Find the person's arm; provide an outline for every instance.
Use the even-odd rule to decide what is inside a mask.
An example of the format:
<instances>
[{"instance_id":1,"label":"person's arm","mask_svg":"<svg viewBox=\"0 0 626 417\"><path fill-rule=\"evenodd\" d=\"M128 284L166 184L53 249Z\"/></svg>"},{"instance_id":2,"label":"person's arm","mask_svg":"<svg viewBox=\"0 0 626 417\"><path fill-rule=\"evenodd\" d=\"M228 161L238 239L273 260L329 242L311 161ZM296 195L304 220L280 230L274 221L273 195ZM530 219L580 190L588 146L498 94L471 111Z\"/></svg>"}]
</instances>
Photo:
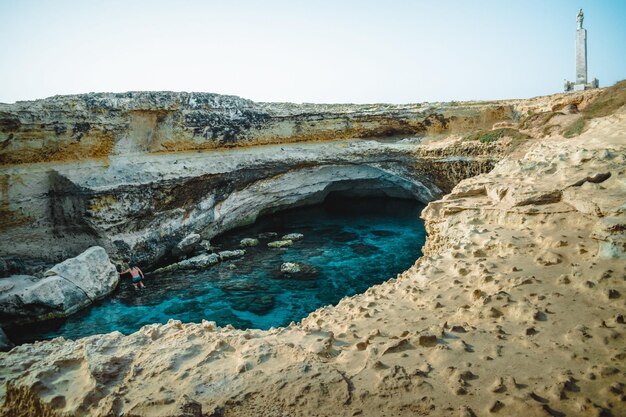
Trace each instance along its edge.
<instances>
[{"instance_id":1,"label":"person's arm","mask_svg":"<svg viewBox=\"0 0 626 417\"><path fill-rule=\"evenodd\" d=\"M119 272L119 275L122 275L130 272L130 268L122 272Z\"/></svg>"},{"instance_id":2,"label":"person's arm","mask_svg":"<svg viewBox=\"0 0 626 417\"><path fill-rule=\"evenodd\" d=\"M137 268L141 275L142 279L145 279L145 277L142 271L138 266Z\"/></svg>"}]
</instances>

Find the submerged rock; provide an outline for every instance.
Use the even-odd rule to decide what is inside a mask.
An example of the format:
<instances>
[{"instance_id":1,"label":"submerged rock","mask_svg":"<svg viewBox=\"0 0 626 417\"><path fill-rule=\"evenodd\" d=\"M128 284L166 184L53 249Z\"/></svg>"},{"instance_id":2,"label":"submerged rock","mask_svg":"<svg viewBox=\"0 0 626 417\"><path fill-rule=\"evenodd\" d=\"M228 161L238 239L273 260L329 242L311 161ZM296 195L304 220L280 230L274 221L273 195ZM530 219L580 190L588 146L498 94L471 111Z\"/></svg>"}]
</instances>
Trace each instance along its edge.
<instances>
[{"instance_id":1,"label":"submerged rock","mask_svg":"<svg viewBox=\"0 0 626 417\"><path fill-rule=\"evenodd\" d=\"M278 236L278 233L274 232L262 232L264 233L260 233L258 236L259 239L270 239L274 238Z\"/></svg>"},{"instance_id":2,"label":"submerged rock","mask_svg":"<svg viewBox=\"0 0 626 417\"><path fill-rule=\"evenodd\" d=\"M248 311L258 315L264 315L269 313L274 308L275 302L275 298L270 295L262 295L262 296L251 294L250 295L246 294L236 298L234 302L231 305L233 309L240 311Z\"/></svg>"},{"instance_id":3,"label":"submerged rock","mask_svg":"<svg viewBox=\"0 0 626 417\"><path fill-rule=\"evenodd\" d=\"M256 282L252 280L235 280L233 281L226 281L220 284L220 288L224 291L229 292L244 292L253 293L261 289L266 289Z\"/></svg>"},{"instance_id":4,"label":"submerged rock","mask_svg":"<svg viewBox=\"0 0 626 417\"><path fill-rule=\"evenodd\" d=\"M303 234L299 233L292 233L282 236L281 240L290 240L294 241L301 240L304 236Z\"/></svg>"},{"instance_id":5,"label":"submerged rock","mask_svg":"<svg viewBox=\"0 0 626 417\"><path fill-rule=\"evenodd\" d=\"M277 241L273 241L268 243L267 246L271 248L282 248L294 245L292 240L279 240Z\"/></svg>"},{"instance_id":6,"label":"submerged rock","mask_svg":"<svg viewBox=\"0 0 626 417\"><path fill-rule=\"evenodd\" d=\"M301 271L300 265L298 263L292 262L287 262L282 264L280 269L282 274L283 273L297 273Z\"/></svg>"},{"instance_id":7,"label":"submerged rock","mask_svg":"<svg viewBox=\"0 0 626 417\"><path fill-rule=\"evenodd\" d=\"M397 235L397 232L386 230L373 230L371 233L376 236L381 237L388 237Z\"/></svg>"},{"instance_id":8,"label":"submerged rock","mask_svg":"<svg viewBox=\"0 0 626 417\"><path fill-rule=\"evenodd\" d=\"M33 322L58 317L65 317L107 295L117 286L119 279L117 271L103 248L99 247L92 247L76 257L66 260L47 271L44 278L38 278L26 275L15 275L3 280L3 289L0 293L0 325L14 325L20 323Z\"/></svg>"},{"instance_id":9,"label":"submerged rock","mask_svg":"<svg viewBox=\"0 0 626 417\"><path fill-rule=\"evenodd\" d=\"M332 239L338 242L348 242L356 240L359 236L355 233L342 231L335 234L331 236L331 240Z\"/></svg>"},{"instance_id":10,"label":"submerged rock","mask_svg":"<svg viewBox=\"0 0 626 417\"><path fill-rule=\"evenodd\" d=\"M312 279L316 278L319 274L319 270L314 266L309 264L298 262L286 262L281 265L280 270L283 277L287 277L295 279L299 279L303 280L308 279Z\"/></svg>"},{"instance_id":11,"label":"submerged rock","mask_svg":"<svg viewBox=\"0 0 626 417\"><path fill-rule=\"evenodd\" d=\"M256 246L259 244L259 240L254 238L245 238L240 241L240 246L245 247L249 247Z\"/></svg>"},{"instance_id":12,"label":"submerged rock","mask_svg":"<svg viewBox=\"0 0 626 417\"><path fill-rule=\"evenodd\" d=\"M360 243L350 244L351 249L357 254L362 255L369 255L379 251L379 248L373 245Z\"/></svg>"}]
</instances>

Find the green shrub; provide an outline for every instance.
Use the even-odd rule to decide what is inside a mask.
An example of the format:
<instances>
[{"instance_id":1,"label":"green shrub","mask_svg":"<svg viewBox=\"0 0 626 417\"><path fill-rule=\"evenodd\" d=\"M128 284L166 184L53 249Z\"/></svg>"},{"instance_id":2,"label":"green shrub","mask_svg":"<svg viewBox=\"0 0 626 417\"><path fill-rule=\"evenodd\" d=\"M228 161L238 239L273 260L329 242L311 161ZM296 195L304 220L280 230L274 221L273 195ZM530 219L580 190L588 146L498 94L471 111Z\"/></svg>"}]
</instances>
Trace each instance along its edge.
<instances>
[{"instance_id":1,"label":"green shrub","mask_svg":"<svg viewBox=\"0 0 626 417\"><path fill-rule=\"evenodd\" d=\"M592 102L582 111L584 118L589 119L607 116L614 113L622 106L626 105L626 80L623 80L606 89Z\"/></svg>"},{"instance_id":2,"label":"green shrub","mask_svg":"<svg viewBox=\"0 0 626 417\"><path fill-rule=\"evenodd\" d=\"M585 125L585 121L583 118L579 118L567 127L563 132L563 136L567 138L571 138L575 136L577 136L582 133L583 130Z\"/></svg>"},{"instance_id":3,"label":"green shrub","mask_svg":"<svg viewBox=\"0 0 626 417\"><path fill-rule=\"evenodd\" d=\"M468 140L477 140L483 143L491 143L496 141L503 137L509 137L515 140L523 139L527 139L529 136L519 132L518 130L510 128L502 128L489 131L482 131L471 134L465 138Z\"/></svg>"}]
</instances>

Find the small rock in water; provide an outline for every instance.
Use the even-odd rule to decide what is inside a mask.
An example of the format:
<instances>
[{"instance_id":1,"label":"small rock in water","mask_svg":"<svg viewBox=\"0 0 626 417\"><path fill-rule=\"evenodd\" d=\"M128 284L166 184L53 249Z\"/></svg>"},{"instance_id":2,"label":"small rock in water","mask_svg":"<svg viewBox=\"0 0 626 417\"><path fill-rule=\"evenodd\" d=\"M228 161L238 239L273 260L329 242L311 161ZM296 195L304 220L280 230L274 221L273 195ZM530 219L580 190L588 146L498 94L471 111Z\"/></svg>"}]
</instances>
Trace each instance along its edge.
<instances>
[{"instance_id":1,"label":"small rock in water","mask_svg":"<svg viewBox=\"0 0 626 417\"><path fill-rule=\"evenodd\" d=\"M296 241L301 239L305 236L303 234L299 233L292 233L282 236L281 240L289 240Z\"/></svg>"},{"instance_id":2,"label":"small rock in water","mask_svg":"<svg viewBox=\"0 0 626 417\"><path fill-rule=\"evenodd\" d=\"M169 272L184 269L203 269L219 263L219 254L203 254L164 267L158 269L153 272L158 273Z\"/></svg>"},{"instance_id":3,"label":"small rock in water","mask_svg":"<svg viewBox=\"0 0 626 417\"><path fill-rule=\"evenodd\" d=\"M373 230L371 233L376 236L383 237L388 237L397 235L397 233L392 231L384 230Z\"/></svg>"},{"instance_id":4,"label":"small rock in water","mask_svg":"<svg viewBox=\"0 0 626 417\"><path fill-rule=\"evenodd\" d=\"M273 241L268 243L267 246L271 248L280 248L287 247L293 245L293 241L291 240L280 240L276 241Z\"/></svg>"},{"instance_id":5,"label":"small rock in water","mask_svg":"<svg viewBox=\"0 0 626 417\"><path fill-rule=\"evenodd\" d=\"M232 308L239 311L248 311L258 315L264 315L269 313L274 307L275 303L275 298L270 295L247 294L236 297L233 297L231 303Z\"/></svg>"},{"instance_id":6,"label":"small rock in water","mask_svg":"<svg viewBox=\"0 0 626 417\"><path fill-rule=\"evenodd\" d=\"M360 243L350 244L351 249L357 254L362 255L370 255L378 251L380 249L375 246L368 244Z\"/></svg>"},{"instance_id":7,"label":"small rock in water","mask_svg":"<svg viewBox=\"0 0 626 417\"><path fill-rule=\"evenodd\" d=\"M351 232L341 231L331 236L331 239L338 242L349 242L358 239L358 235L355 233Z\"/></svg>"},{"instance_id":8,"label":"small rock in water","mask_svg":"<svg viewBox=\"0 0 626 417\"><path fill-rule=\"evenodd\" d=\"M265 233L260 233L258 236L259 239L268 239L275 238L278 234L275 232L263 232Z\"/></svg>"},{"instance_id":9,"label":"small rock in water","mask_svg":"<svg viewBox=\"0 0 626 417\"><path fill-rule=\"evenodd\" d=\"M300 266L298 263L292 262L287 262L282 264L280 269L282 274L283 273L297 273L301 271Z\"/></svg>"},{"instance_id":10,"label":"small rock in water","mask_svg":"<svg viewBox=\"0 0 626 417\"><path fill-rule=\"evenodd\" d=\"M219 258L223 261L224 260L240 257L245 255L245 250L239 249L235 250L229 251L222 251L218 253Z\"/></svg>"},{"instance_id":11,"label":"small rock in water","mask_svg":"<svg viewBox=\"0 0 626 417\"><path fill-rule=\"evenodd\" d=\"M259 244L259 240L254 238L245 238L240 241L240 246L245 247L249 247L256 246Z\"/></svg>"},{"instance_id":12,"label":"small rock in water","mask_svg":"<svg viewBox=\"0 0 626 417\"><path fill-rule=\"evenodd\" d=\"M315 278L319 272L315 266L304 263L296 262L286 262L281 265L280 270L281 274L289 276L289 278L298 279L302 280Z\"/></svg>"}]
</instances>

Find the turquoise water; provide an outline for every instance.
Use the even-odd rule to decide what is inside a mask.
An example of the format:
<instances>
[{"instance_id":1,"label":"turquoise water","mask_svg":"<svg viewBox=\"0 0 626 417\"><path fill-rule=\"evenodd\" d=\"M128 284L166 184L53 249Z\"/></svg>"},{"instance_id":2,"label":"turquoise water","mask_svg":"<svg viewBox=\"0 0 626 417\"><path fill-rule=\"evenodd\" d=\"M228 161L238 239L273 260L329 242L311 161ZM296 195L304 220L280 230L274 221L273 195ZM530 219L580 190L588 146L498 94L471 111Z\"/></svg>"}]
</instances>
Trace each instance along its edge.
<instances>
[{"instance_id":1,"label":"turquoise water","mask_svg":"<svg viewBox=\"0 0 626 417\"><path fill-rule=\"evenodd\" d=\"M411 266L420 255L425 239L424 227L419 215L424 206L414 201L391 199L329 198L323 204L289 210L260 218L254 225L229 232L211 242L222 250L237 249L241 238L255 237L264 232L275 232L279 237L271 239L260 239L259 246L246 248L246 255L242 258L230 260L201 271L187 271L165 274L146 274L145 289L136 291L132 288L129 278L123 278L117 290L108 298L67 318L23 327L6 333L17 343L61 336L73 339L98 333L117 331L128 334L149 323L164 323L171 318L186 322L215 321L220 327L230 323L237 328L268 328L288 325L292 320L297 322L319 307L337 303L342 297L362 292L371 286L385 281ZM305 237L286 249L268 249L267 243L288 233L302 233ZM304 262L312 269L308 274L284 275L280 271L282 262Z\"/></svg>"}]
</instances>

